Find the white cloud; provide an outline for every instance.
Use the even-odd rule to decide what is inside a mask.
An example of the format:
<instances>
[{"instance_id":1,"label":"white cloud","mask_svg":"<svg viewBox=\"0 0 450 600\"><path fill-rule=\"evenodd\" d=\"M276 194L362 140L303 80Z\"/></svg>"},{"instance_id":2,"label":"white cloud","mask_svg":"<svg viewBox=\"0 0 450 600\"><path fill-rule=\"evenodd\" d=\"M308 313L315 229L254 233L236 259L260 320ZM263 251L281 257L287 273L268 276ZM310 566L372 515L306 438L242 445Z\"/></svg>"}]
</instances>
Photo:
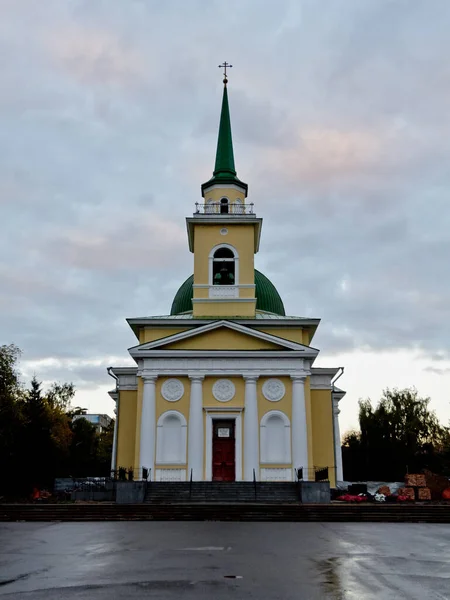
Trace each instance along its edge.
<instances>
[{"instance_id":1,"label":"white cloud","mask_svg":"<svg viewBox=\"0 0 450 600\"><path fill-rule=\"evenodd\" d=\"M100 400L107 382L104 357L125 357L135 338L124 321L125 317L167 313L176 289L193 270L183 220L193 210L201 182L210 177L213 165L221 90L220 61L233 62L229 88L237 169L265 223L257 264L276 284L290 313L323 318L315 342L323 351L323 361L348 364L342 385L350 391L343 412L343 429L354 421L357 397L377 394L386 385L416 385L423 394L433 395L443 418L450 412L442 390L447 388L450 324L450 283L446 275L450 250L450 211L448 202L450 149L450 122L447 117L450 73L443 57L450 53L450 3L438 0L423 5L383 0L335 0L325 12L319 2L289 0L268 3L203 1L157 3L88 0L66 3L58 1L4 0L0 6L0 221L7 224L0 240L0 329L4 342L15 342L23 348L25 370L74 380L94 407L110 400Z\"/></svg>"}]
</instances>

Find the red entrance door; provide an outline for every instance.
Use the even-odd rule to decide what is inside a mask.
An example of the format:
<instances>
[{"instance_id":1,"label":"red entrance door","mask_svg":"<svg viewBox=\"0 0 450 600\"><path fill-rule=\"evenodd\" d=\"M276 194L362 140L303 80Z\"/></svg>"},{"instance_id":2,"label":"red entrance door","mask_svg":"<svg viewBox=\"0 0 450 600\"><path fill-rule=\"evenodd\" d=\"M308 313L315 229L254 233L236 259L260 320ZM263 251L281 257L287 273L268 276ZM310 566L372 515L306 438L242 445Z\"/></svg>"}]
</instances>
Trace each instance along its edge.
<instances>
[{"instance_id":1,"label":"red entrance door","mask_svg":"<svg viewBox=\"0 0 450 600\"><path fill-rule=\"evenodd\" d=\"M213 460L212 477L213 481L235 481L235 420L213 420Z\"/></svg>"}]
</instances>

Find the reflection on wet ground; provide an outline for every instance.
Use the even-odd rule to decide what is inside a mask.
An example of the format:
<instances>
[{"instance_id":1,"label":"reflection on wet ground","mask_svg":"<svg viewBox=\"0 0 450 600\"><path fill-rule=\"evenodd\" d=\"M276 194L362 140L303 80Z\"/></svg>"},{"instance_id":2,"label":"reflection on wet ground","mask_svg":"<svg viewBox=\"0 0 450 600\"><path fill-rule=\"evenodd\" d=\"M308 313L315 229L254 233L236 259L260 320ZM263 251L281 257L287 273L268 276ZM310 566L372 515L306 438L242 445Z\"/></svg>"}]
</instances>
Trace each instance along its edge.
<instances>
[{"instance_id":1,"label":"reflection on wet ground","mask_svg":"<svg viewBox=\"0 0 450 600\"><path fill-rule=\"evenodd\" d=\"M331 557L324 560L317 560L317 567L323 578L323 584L324 590L328 596L330 596L336 600L345 600L344 590L343 590L339 573L339 565L337 557Z\"/></svg>"},{"instance_id":2,"label":"reflection on wet ground","mask_svg":"<svg viewBox=\"0 0 450 600\"><path fill-rule=\"evenodd\" d=\"M367 599L450 600L450 525L408 524L272 523L166 522L112 522L104 523L0 523L0 600L3 596L16 600L69 600L78 599L101 600L149 598L199 600L209 598L220 600L227 598L302 600L358 600Z\"/></svg>"}]
</instances>

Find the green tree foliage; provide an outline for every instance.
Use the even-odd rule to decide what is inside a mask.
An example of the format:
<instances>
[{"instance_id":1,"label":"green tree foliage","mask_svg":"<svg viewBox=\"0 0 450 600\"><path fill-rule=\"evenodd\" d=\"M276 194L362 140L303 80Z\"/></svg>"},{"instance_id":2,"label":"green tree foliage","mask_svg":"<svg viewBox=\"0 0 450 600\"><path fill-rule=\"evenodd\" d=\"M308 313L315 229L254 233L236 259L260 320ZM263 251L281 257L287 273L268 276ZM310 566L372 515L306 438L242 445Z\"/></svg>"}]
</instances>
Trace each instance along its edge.
<instances>
[{"instance_id":1,"label":"green tree foliage","mask_svg":"<svg viewBox=\"0 0 450 600\"><path fill-rule=\"evenodd\" d=\"M73 383L53 383L46 393L35 375L28 390L21 384L17 365L21 351L14 345L0 346L0 495L11 497L27 495L33 487L51 487L56 476L66 477L105 476L109 474L112 445L112 428L99 434L94 426L85 419L73 419L75 414L80 415L83 411L79 408L70 408L75 392Z\"/></svg>"},{"instance_id":2,"label":"green tree foliage","mask_svg":"<svg viewBox=\"0 0 450 600\"><path fill-rule=\"evenodd\" d=\"M23 417L21 409L22 391L17 370L17 362L20 356L20 350L14 345L1 345L0 350L0 487L2 480L11 480L15 475L15 467L20 461L22 451L20 442L21 434L23 430Z\"/></svg>"},{"instance_id":3,"label":"green tree foliage","mask_svg":"<svg viewBox=\"0 0 450 600\"><path fill-rule=\"evenodd\" d=\"M344 437L343 448L344 477L349 480L401 480L406 472L419 472L425 468L438 472L446 472L450 465L448 461L449 449L449 430L440 424L434 412L429 408L430 398L420 398L416 389L387 389L374 409L370 400L360 400L359 405L360 432L350 432Z\"/></svg>"}]
</instances>

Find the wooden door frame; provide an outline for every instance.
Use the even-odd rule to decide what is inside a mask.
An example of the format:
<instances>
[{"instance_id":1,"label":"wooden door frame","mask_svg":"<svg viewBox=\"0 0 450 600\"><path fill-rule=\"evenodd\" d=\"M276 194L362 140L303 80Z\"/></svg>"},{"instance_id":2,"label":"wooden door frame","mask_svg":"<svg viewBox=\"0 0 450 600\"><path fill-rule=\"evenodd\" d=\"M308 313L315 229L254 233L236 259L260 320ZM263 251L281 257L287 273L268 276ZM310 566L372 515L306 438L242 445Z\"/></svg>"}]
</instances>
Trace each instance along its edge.
<instances>
[{"instance_id":1,"label":"wooden door frame","mask_svg":"<svg viewBox=\"0 0 450 600\"><path fill-rule=\"evenodd\" d=\"M205 481L212 481L213 435L213 420L235 420L235 481L243 481L242 468L242 412L243 408L239 407L233 407L233 412L225 412L223 408L218 410L205 409L206 413L206 439L205 466Z\"/></svg>"}]
</instances>

